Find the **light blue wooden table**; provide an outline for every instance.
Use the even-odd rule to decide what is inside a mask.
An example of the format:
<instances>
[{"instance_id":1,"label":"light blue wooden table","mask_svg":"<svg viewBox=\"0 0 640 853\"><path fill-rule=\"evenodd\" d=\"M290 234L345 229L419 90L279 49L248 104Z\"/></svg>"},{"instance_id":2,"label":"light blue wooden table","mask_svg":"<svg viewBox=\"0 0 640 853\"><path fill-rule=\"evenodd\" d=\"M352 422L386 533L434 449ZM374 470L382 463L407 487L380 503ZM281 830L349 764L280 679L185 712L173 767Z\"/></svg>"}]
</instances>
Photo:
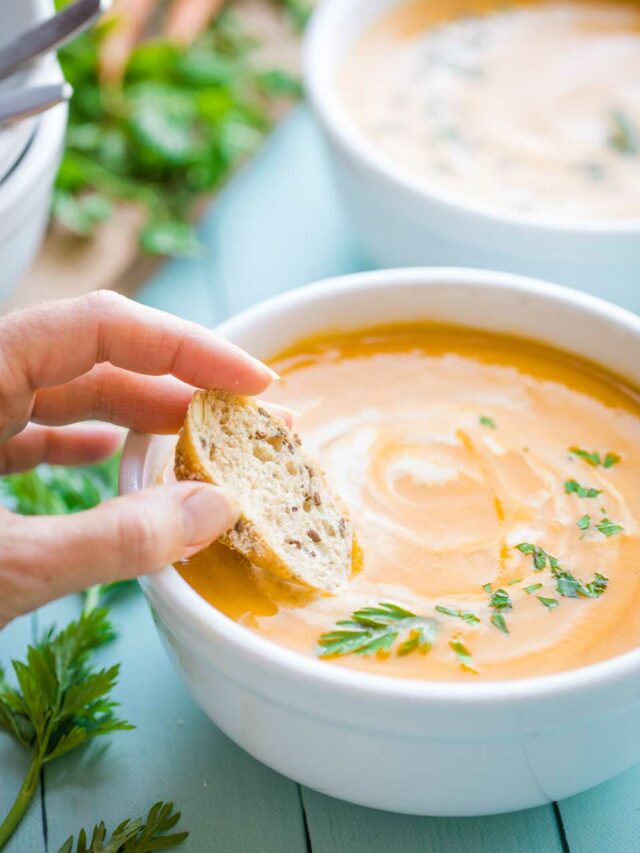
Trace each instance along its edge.
<instances>
[{"instance_id":1,"label":"light blue wooden table","mask_svg":"<svg viewBox=\"0 0 640 853\"><path fill-rule=\"evenodd\" d=\"M173 799L183 813L183 825L192 831L184 850L195 853L408 853L616 853L640 852L640 766L596 789L556 804L511 815L468 819L431 819L393 815L344 804L295 784L255 761L217 730L191 700L165 658L141 594L136 589L112 610L120 638L103 652L104 660L124 662L117 694L125 716L139 726L135 731L116 735L48 768L40 792L20 829L7 849L12 853L54 853L71 832L104 818L111 827L127 816L142 814L158 799ZM365 268L336 199L316 132L304 108L282 125L258 157L232 181L203 221L201 231L209 252L202 262L176 261L167 264L140 294L143 301L209 325L275 293L327 276ZM0 634L0 662L22 654L26 645L46 623L63 623L79 612L79 601L71 597L12 624ZM25 767L24 759L6 738L0 738L0 812L6 813Z\"/></svg>"}]
</instances>

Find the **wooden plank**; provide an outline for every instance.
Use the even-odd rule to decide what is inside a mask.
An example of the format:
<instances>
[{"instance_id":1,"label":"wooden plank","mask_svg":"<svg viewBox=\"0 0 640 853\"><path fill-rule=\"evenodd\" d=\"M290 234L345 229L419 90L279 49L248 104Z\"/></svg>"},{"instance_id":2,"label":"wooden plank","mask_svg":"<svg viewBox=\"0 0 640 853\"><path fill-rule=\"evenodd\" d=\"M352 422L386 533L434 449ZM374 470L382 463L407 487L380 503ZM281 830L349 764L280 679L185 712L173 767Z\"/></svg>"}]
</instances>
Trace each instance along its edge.
<instances>
[{"instance_id":1,"label":"wooden plank","mask_svg":"<svg viewBox=\"0 0 640 853\"><path fill-rule=\"evenodd\" d=\"M537 808L513 814L474 818L433 818L399 815L347 804L305 788L303 798L312 845L313 853L335 853L342 850L352 853L388 853L393 850L402 853L453 853L459 851L480 853L562 853L562 846L552 806Z\"/></svg>"},{"instance_id":2,"label":"wooden plank","mask_svg":"<svg viewBox=\"0 0 640 853\"><path fill-rule=\"evenodd\" d=\"M640 764L632 768L614 779L582 794L561 801L559 805L562 820L569 845L571 849L580 853L628 853L640 849Z\"/></svg>"},{"instance_id":3,"label":"wooden plank","mask_svg":"<svg viewBox=\"0 0 640 853\"><path fill-rule=\"evenodd\" d=\"M50 849L55 851L70 834L103 818L111 828L126 817L144 814L158 799L172 799L184 815L180 825L192 831L187 850L208 853L214 849L230 853L260 850L269 853L305 850L303 818L297 786L253 759L220 733L193 702L167 660L141 592L136 588L113 607L112 616L120 637L100 654L105 663L123 661L117 693L123 715L139 726L135 731L116 734L48 767L46 774L46 803ZM78 598L70 598L45 608L41 618L61 624L78 613Z\"/></svg>"},{"instance_id":4,"label":"wooden plank","mask_svg":"<svg viewBox=\"0 0 640 853\"><path fill-rule=\"evenodd\" d=\"M0 733L0 823L11 807L28 767L28 754L6 736ZM15 683L10 666L11 659L23 659L28 645L32 641L37 630L37 619L31 615L15 620L0 632L0 662L10 683ZM5 853L37 853L44 850L40 791L38 791L19 829L5 848Z\"/></svg>"}]
</instances>

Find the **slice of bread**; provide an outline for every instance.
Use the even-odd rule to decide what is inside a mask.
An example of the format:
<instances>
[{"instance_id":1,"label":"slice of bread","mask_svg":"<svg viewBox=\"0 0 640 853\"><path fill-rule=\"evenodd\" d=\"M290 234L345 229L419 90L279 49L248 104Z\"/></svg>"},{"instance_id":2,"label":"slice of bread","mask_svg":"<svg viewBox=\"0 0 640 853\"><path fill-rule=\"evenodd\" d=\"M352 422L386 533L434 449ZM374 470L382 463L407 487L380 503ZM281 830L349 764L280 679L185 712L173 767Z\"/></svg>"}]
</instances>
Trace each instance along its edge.
<instances>
[{"instance_id":1,"label":"slice of bread","mask_svg":"<svg viewBox=\"0 0 640 853\"><path fill-rule=\"evenodd\" d=\"M289 430L283 421L253 399L217 390L195 392L176 446L175 473L178 480L200 480L226 487L241 505L241 517L234 527L221 537L222 543L242 554L257 566L279 577L303 583L312 588L329 592L335 592L349 579L352 569L353 531L348 512L328 486L325 476L316 463L302 450L300 438Z\"/></svg>"}]
</instances>

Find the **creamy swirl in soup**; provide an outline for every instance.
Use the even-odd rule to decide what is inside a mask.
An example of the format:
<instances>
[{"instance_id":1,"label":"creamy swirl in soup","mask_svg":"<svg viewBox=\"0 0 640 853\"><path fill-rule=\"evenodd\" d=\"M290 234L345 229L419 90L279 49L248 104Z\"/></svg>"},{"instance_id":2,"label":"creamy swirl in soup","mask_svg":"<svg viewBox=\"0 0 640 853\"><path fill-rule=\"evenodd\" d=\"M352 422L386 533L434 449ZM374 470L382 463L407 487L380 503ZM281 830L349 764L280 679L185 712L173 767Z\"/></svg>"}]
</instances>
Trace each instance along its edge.
<instances>
[{"instance_id":1,"label":"creamy swirl in soup","mask_svg":"<svg viewBox=\"0 0 640 853\"><path fill-rule=\"evenodd\" d=\"M400 327L306 341L273 362L283 379L269 392L270 398L302 412L297 425L308 450L316 456L351 511L363 558L347 588L330 597L278 582L218 544L178 566L180 572L208 601L241 624L280 645L340 665L391 676L434 680L519 678L575 668L625 652L640 644L640 400L636 392L593 366L559 352L521 340L441 327Z\"/></svg>"},{"instance_id":2,"label":"creamy swirl in soup","mask_svg":"<svg viewBox=\"0 0 640 853\"><path fill-rule=\"evenodd\" d=\"M584 220L602 220L640 217L640 6L637 2L583 0L500 3L483 0L414 0L387 13L357 43L340 75L340 85L348 111L377 148L406 173L431 188L451 192L461 199L525 213Z\"/></svg>"}]
</instances>

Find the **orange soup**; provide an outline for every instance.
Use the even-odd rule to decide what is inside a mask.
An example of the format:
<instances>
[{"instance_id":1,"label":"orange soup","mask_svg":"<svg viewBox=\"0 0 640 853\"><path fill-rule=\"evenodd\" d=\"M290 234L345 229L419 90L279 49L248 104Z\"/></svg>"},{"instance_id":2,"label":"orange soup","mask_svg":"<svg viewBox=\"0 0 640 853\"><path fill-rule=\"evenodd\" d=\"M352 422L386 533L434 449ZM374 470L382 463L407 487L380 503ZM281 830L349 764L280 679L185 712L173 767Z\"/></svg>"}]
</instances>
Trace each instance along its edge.
<instances>
[{"instance_id":1,"label":"orange soup","mask_svg":"<svg viewBox=\"0 0 640 853\"><path fill-rule=\"evenodd\" d=\"M636 391L592 365L553 349L516 339L453 328L421 326L380 328L304 341L272 362L282 378L269 393L270 399L300 411L297 429L350 509L363 557L348 586L333 597L277 582L219 544L177 566L184 578L211 604L248 629L289 649L339 665L383 675L426 680L491 680L537 676L587 665L630 650L640 644L640 399Z\"/></svg>"}]
</instances>

